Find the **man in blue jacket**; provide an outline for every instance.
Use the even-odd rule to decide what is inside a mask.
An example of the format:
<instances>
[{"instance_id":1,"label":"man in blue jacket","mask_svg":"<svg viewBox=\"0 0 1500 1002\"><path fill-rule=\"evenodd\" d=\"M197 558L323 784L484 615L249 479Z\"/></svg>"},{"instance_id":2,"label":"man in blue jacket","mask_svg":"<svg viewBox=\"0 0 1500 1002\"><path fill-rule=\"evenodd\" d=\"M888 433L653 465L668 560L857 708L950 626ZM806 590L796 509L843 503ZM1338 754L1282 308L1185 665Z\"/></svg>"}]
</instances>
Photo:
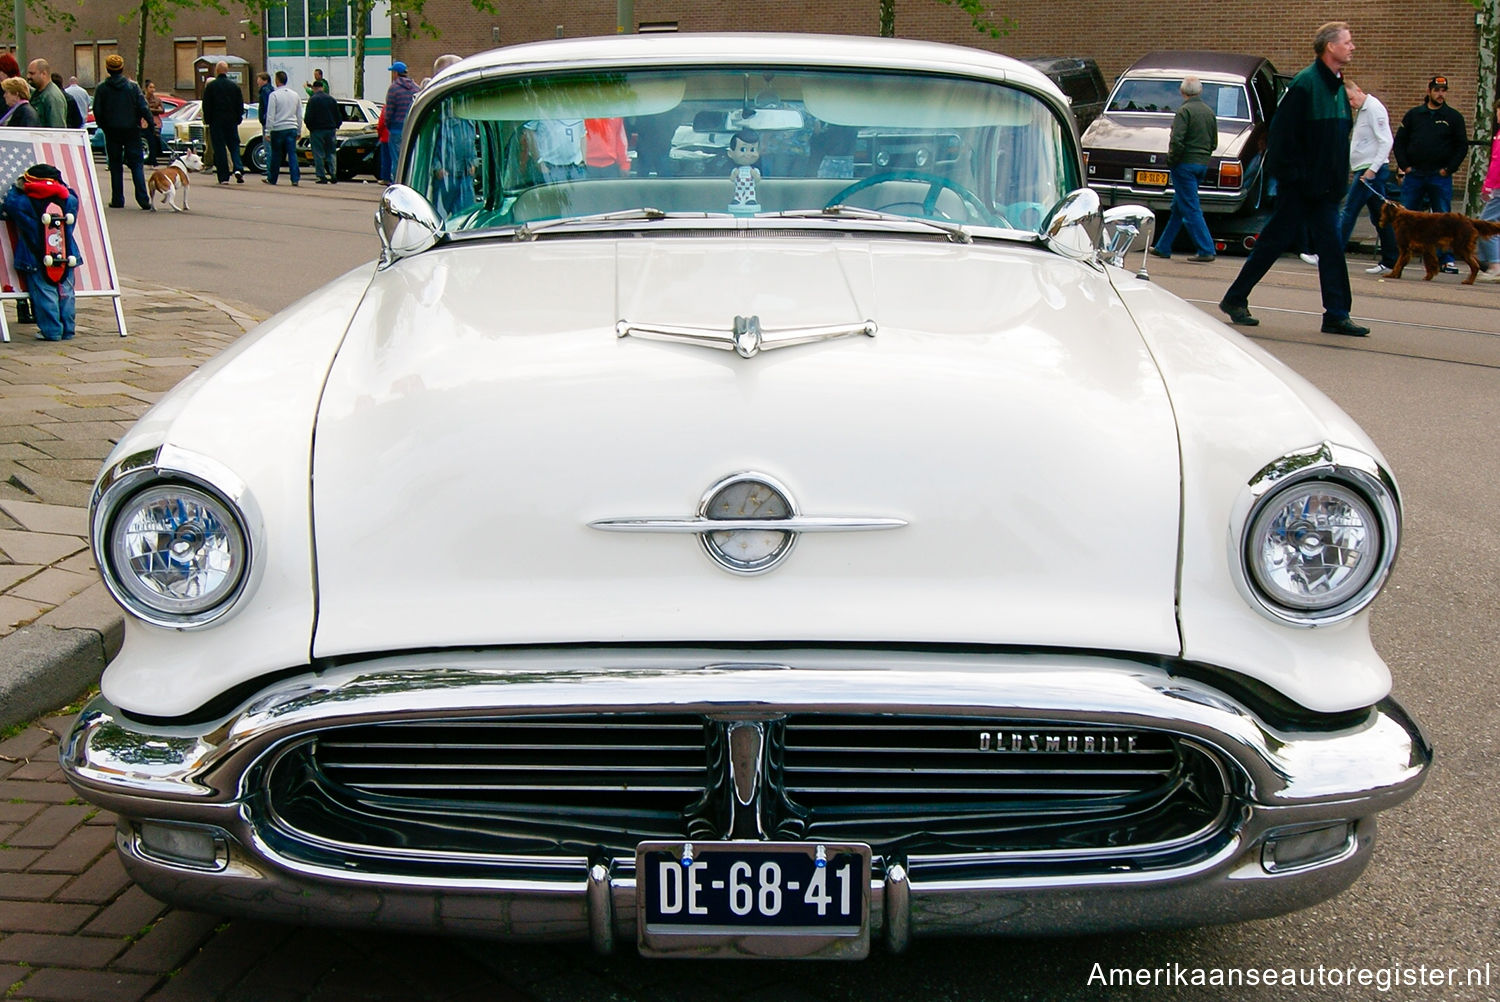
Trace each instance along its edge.
<instances>
[{"instance_id":1,"label":"man in blue jacket","mask_svg":"<svg viewBox=\"0 0 1500 1002\"><path fill-rule=\"evenodd\" d=\"M1312 43L1317 59L1294 77L1272 120L1265 164L1277 183L1276 205L1255 246L1218 306L1235 325L1254 326L1259 322L1248 310L1248 295L1281 254L1297 248L1305 224L1313 253L1317 254L1323 310L1321 332L1365 337L1370 331L1349 318L1352 297L1338 219L1339 208L1348 183L1352 116L1341 72L1356 50L1350 29L1345 22L1332 22L1319 28Z\"/></svg>"}]
</instances>

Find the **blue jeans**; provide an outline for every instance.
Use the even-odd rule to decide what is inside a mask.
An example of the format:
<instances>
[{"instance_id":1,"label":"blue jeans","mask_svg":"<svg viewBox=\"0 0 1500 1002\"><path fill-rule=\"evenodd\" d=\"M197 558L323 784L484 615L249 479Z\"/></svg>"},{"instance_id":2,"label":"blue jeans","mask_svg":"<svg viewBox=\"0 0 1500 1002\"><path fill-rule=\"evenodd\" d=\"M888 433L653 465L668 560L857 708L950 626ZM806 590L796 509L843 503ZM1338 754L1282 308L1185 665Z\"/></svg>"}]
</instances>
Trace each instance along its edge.
<instances>
[{"instance_id":1,"label":"blue jeans","mask_svg":"<svg viewBox=\"0 0 1500 1002\"><path fill-rule=\"evenodd\" d=\"M1280 188L1274 210L1237 277L1223 297L1224 306L1247 307L1249 294L1282 253L1295 252L1305 230L1313 252L1319 256L1318 272L1325 322L1348 319L1352 296L1338 223L1338 202L1306 196L1292 186L1282 184Z\"/></svg>"},{"instance_id":2,"label":"blue jeans","mask_svg":"<svg viewBox=\"0 0 1500 1002\"><path fill-rule=\"evenodd\" d=\"M1356 172L1346 198L1340 224L1343 243L1347 246L1361 210L1368 206L1369 216L1377 231L1379 241L1381 265L1393 267L1397 258L1394 233L1388 228L1381 227L1379 219L1390 169L1388 164L1381 164L1374 179L1367 182L1363 180L1363 171Z\"/></svg>"},{"instance_id":3,"label":"blue jeans","mask_svg":"<svg viewBox=\"0 0 1500 1002\"><path fill-rule=\"evenodd\" d=\"M1478 243L1476 255L1482 265L1489 265L1500 263L1500 236L1481 239ZM1484 204L1478 218L1482 220L1493 222L1500 222L1500 191L1496 191Z\"/></svg>"},{"instance_id":4,"label":"blue jeans","mask_svg":"<svg viewBox=\"0 0 1500 1002\"><path fill-rule=\"evenodd\" d=\"M385 175L388 180L395 181L397 177L404 126L404 122L402 128L389 129L390 140L388 144L389 154L388 167L390 172Z\"/></svg>"},{"instance_id":5,"label":"blue jeans","mask_svg":"<svg viewBox=\"0 0 1500 1002\"><path fill-rule=\"evenodd\" d=\"M1451 211L1452 197L1452 176L1442 176L1437 172L1421 172L1413 170L1403 177L1401 184L1402 205L1409 210L1423 210L1442 213ZM1444 265L1454 262L1452 251L1444 250L1438 255Z\"/></svg>"},{"instance_id":6,"label":"blue jeans","mask_svg":"<svg viewBox=\"0 0 1500 1002\"><path fill-rule=\"evenodd\" d=\"M1157 241L1157 250L1169 255L1180 229L1185 228L1199 256L1213 256L1215 247L1202 212L1198 188L1207 171L1207 165L1183 164L1170 167L1171 180L1174 187L1174 194L1170 216Z\"/></svg>"},{"instance_id":7,"label":"blue jeans","mask_svg":"<svg viewBox=\"0 0 1500 1002\"><path fill-rule=\"evenodd\" d=\"M299 131L291 129L273 131L269 132L270 156L267 177L271 184L277 184L282 163L287 162L292 185L300 182L300 170L296 148Z\"/></svg>"}]
</instances>

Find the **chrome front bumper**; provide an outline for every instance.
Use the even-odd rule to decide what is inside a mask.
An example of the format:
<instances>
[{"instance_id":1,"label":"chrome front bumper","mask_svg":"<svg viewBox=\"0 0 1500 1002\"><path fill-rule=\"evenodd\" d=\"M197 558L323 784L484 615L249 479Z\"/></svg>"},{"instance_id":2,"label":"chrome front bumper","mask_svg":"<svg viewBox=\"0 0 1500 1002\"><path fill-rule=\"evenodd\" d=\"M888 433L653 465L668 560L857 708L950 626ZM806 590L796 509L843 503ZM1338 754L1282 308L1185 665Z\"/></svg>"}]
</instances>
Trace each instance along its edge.
<instances>
[{"instance_id":1,"label":"chrome front bumper","mask_svg":"<svg viewBox=\"0 0 1500 1002\"><path fill-rule=\"evenodd\" d=\"M590 941L604 951L636 937L635 860L622 855L469 858L420 860L362 858L319 864L283 852L256 783L269 759L300 737L331 727L404 719L446 720L520 714L660 711L749 716L792 712L937 713L1051 721L1060 726L1120 726L1167 731L1214 751L1236 776L1234 803L1217 838L1193 859L1155 868L1111 863L1060 870L1040 858L990 853L878 858L871 877L871 936L897 952L915 935L1084 933L1127 928L1209 924L1284 913L1331 897L1357 879L1372 853L1376 813L1402 802L1420 786L1432 754L1415 723L1391 700L1344 720L1338 730L1275 726L1212 685L1137 662L1090 656L813 651L743 652L737 661L719 652L590 650L435 655L389 658L274 683L231 716L195 727L150 726L134 722L101 697L86 707L61 749L64 772L83 797L119 815L117 842L129 872L146 890L165 900L201 910L311 924L339 924L511 938ZM143 831L160 845L162 833L185 833L193 845L179 857L149 846ZM1322 846L1309 856L1292 850L1310 842Z\"/></svg>"}]
</instances>

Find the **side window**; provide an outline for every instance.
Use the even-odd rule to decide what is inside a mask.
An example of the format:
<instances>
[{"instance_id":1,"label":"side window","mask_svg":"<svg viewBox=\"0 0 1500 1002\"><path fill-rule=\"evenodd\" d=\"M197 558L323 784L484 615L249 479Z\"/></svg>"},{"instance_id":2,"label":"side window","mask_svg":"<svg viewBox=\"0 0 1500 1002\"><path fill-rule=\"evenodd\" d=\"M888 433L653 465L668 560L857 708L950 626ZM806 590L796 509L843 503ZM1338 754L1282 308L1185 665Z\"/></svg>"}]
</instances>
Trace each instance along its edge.
<instances>
[{"instance_id":1,"label":"side window","mask_svg":"<svg viewBox=\"0 0 1500 1002\"><path fill-rule=\"evenodd\" d=\"M1256 72L1252 82L1252 87L1258 107L1259 116L1261 120L1268 120L1273 113L1277 103L1277 97L1275 84L1268 70L1263 67Z\"/></svg>"}]
</instances>

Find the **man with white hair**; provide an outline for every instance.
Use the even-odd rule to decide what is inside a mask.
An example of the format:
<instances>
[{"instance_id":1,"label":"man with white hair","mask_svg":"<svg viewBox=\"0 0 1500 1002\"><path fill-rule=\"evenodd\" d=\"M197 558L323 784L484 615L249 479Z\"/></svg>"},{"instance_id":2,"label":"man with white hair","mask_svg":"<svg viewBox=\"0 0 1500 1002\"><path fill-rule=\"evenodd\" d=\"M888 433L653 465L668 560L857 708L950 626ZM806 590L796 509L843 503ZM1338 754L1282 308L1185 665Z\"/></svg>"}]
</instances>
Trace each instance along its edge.
<instances>
[{"instance_id":1,"label":"man with white hair","mask_svg":"<svg viewBox=\"0 0 1500 1002\"><path fill-rule=\"evenodd\" d=\"M1218 129L1215 112L1200 98L1204 87L1197 76L1188 74L1178 88L1183 99L1175 114L1170 136L1167 162L1174 191L1170 216L1151 252L1157 257L1170 258L1173 245L1179 231L1185 227L1197 252L1192 260L1206 263L1215 260L1215 247L1202 211L1198 189L1205 176L1212 154L1218 143Z\"/></svg>"}]
</instances>

